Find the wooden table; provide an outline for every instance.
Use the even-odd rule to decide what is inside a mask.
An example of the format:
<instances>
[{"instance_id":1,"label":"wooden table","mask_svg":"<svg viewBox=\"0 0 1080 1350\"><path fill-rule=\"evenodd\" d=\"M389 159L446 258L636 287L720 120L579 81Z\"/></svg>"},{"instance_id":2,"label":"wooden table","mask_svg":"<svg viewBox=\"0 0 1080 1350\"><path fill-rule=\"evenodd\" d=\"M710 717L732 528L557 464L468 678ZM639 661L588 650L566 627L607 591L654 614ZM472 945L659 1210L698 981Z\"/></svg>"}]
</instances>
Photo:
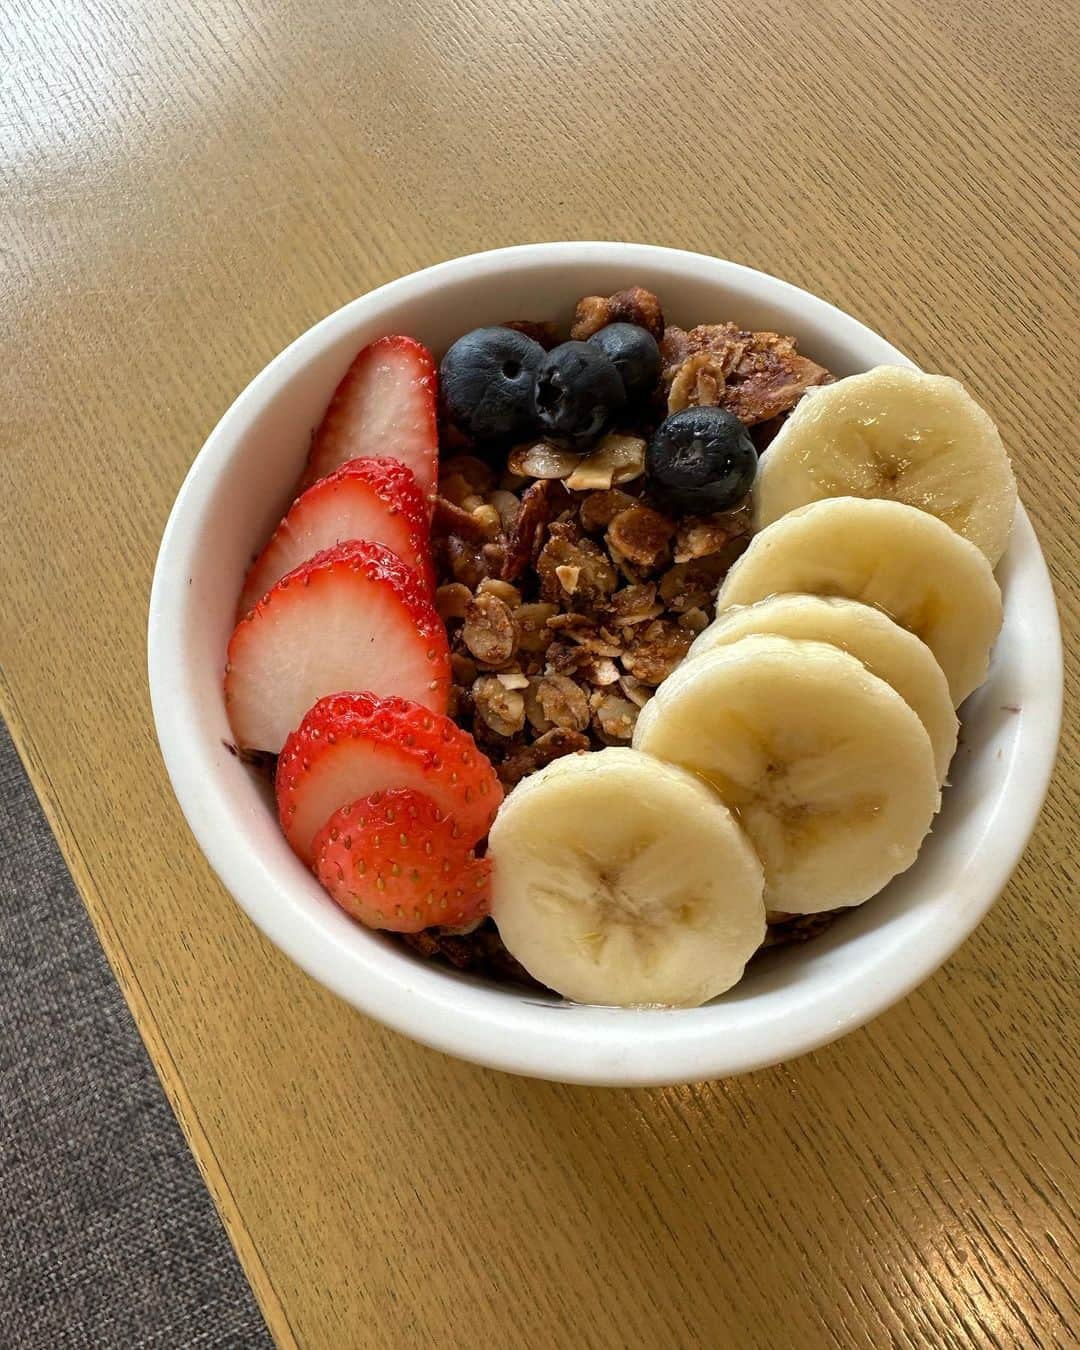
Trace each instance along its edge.
<instances>
[{"instance_id":1,"label":"wooden table","mask_svg":"<svg viewBox=\"0 0 1080 1350\"><path fill-rule=\"evenodd\" d=\"M1001 903L945 970L873 1025L795 1063L731 1081L665 1091L588 1091L513 1079L449 1060L379 1028L324 992L263 941L209 872L175 807L154 743L144 671L145 610L155 550L176 489L204 437L240 388L278 349L322 315L379 282L451 255L516 241L571 237L645 239L721 254L790 278L860 316L927 366L965 378L1000 421L1056 582L1072 656L1077 638L1077 270L1075 198L1078 38L1069 5L780 0L769 6L599 3L334 4L332 0L121 4L13 0L0 27L3 196L0 200L2 705L140 1028L277 1340L282 1346L1027 1346L1076 1344L1076 1062L1078 738L1072 722L1039 830Z\"/></svg>"}]
</instances>

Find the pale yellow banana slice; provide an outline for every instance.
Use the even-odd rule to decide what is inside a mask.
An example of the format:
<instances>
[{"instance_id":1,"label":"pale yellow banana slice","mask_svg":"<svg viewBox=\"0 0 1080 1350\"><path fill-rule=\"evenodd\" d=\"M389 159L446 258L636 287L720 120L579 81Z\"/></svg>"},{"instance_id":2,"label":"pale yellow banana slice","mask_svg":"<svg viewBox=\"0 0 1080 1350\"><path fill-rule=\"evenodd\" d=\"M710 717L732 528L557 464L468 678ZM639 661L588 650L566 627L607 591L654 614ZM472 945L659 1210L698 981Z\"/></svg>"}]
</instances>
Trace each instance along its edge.
<instances>
[{"instance_id":1,"label":"pale yellow banana slice","mask_svg":"<svg viewBox=\"0 0 1080 1350\"><path fill-rule=\"evenodd\" d=\"M778 596L724 612L694 640L687 657L691 659L755 633L830 643L854 656L871 672L891 685L917 714L930 738L939 782L944 782L957 742L958 723L945 677L929 648L913 634L901 628L882 612L854 600L794 594Z\"/></svg>"},{"instance_id":2,"label":"pale yellow banana slice","mask_svg":"<svg viewBox=\"0 0 1080 1350\"><path fill-rule=\"evenodd\" d=\"M765 527L794 509L823 498L848 496L893 499L928 512L974 543L995 566L1007 546L1018 496L1011 464L994 421L957 380L902 367L884 366L806 392L763 456L754 493L756 524Z\"/></svg>"},{"instance_id":3,"label":"pale yellow banana slice","mask_svg":"<svg viewBox=\"0 0 1080 1350\"><path fill-rule=\"evenodd\" d=\"M751 845L730 812L704 784L683 771L624 747L561 758L521 783L502 804L490 833L488 855L493 861L492 914L508 950L542 983L577 1002L624 1006L697 1006L734 985L765 934L762 869Z\"/></svg>"},{"instance_id":4,"label":"pale yellow banana slice","mask_svg":"<svg viewBox=\"0 0 1080 1350\"><path fill-rule=\"evenodd\" d=\"M634 736L634 747L686 768L706 780L734 811L751 839L765 868L765 900L768 911L807 913L861 904L913 863L941 799L930 742L919 718L892 687L834 645L755 634L686 662L666 680L640 714Z\"/></svg>"},{"instance_id":5,"label":"pale yellow banana slice","mask_svg":"<svg viewBox=\"0 0 1080 1350\"><path fill-rule=\"evenodd\" d=\"M930 514L897 502L838 496L792 511L759 533L728 574L718 594L717 613L782 593L804 593L852 598L877 607L928 645L946 675L955 706L986 678L991 647L1003 621L1001 595L987 559L978 548Z\"/></svg>"}]
</instances>

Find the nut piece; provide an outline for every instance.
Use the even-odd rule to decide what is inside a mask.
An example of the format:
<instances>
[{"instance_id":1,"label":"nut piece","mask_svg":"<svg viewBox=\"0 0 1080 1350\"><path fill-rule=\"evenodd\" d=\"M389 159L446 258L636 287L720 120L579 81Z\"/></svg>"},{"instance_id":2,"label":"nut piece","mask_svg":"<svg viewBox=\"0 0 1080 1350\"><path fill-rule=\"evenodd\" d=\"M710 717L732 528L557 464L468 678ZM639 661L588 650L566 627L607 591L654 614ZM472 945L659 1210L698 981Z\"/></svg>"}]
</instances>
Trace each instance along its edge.
<instances>
[{"instance_id":1,"label":"nut piece","mask_svg":"<svg viewBox=\"0 0 1080 1350\"><path fill-rule=\"evenodd\" d=\"M543 677L537 686L536 697L545 718L555 726L571 730L584 731L589 724L590 711L585 694L577 684L565 675L551 674Z\"/></svg>"},{"instance_id":2,"label":"nut piece","mask_svg":"<svg viewBox=\"0 0 1080 1350\"><path fill-rule=\"evenodd\" d=\"M616 742L627 742L631 740L638 716L639 708L635 703L614 694L605 694L596 709L594 715L598 731L605 740Z\"/></svg>"},{"instance_id":3,"label":"nut piece","mask_svg":"<svg viewBox=\"0 0 1080 1350\"><path fill-rule=\"evenodd\" d=\"M577 304L570 332L571 339L585 341L609 323L610 304L608 300L599 296L589 296L581 299Z\"/></svg>"},{"instance_id":4,"label":"nut piece","mask_svg":"<svg viewBox=\"0 0 1080 1350\"><path fill-rule=\"evenodd\" d=\"M569 595L573 595L576 589L581 570L580 566L563 564L555 568L555 574L563 588Z\"/></svg>"},{"instance_id":5,"label":"nut piece","mask_svg":"<svg viewBox=\"0 0 1080 1350\"><path fill-rule=\"evenodd\" d=\"M672 381L668 397L668 413L672 414L691 406L719 406L726 383L726 371L722 360L707 351L688 358L678 369Z\"/></svg>"},{"instance_id":6,"label":"nut piece","mask_svg":"<svg viewBox=\"0 0 1080 1350\"><path fill-rule=\"evenodd\" d=\"M509 472L519 476L537 479L564 479L576 468L581 458L580 453L540 440L519 445L511 451L508 461Z\"/></svg>"},{"instance_id":7,"label":"nut piece","mask_svg":"<svg viewBox=\"0 0 1080 1350\"><path fill-rule=\"evenodd\" d=\"M656 567L668 559L668 544L677 529L674 522L649 507L637 505L614 516L607 529L606 540L610 551L647 570Z\"/></svg>"},{"instance_id":8,"label":"nut piece","mask_svg":"<svg viewBox=\"0 0 1080 1350\"><path fill-rule=\"evenodd\" d=\"M609 432L590 454L580 461L565 481L566 488L575 491L594 491L610 489L613 485L631 481L644 473L646 446L644 439Z\"/></svg>"},{"instance_id":9,"label":"nut piece","mask_svg":"<svg viewBox=\"0 0 1080 1350\"><path fill-rule=\"evenodd\" d=\"M514 581L539 554L547 525L557 508L558 497L567 498L561 486L557 489L548 481L542 480L530 485L522 496L520 508L506 545L506 554L501 574L503 580Z\"/></svg>"},{"instance_id":10,"label":"nut piece","mask_svg":"<svg viewBox=\"0 0 1080 1350\"><path fill-rule=\"evenodd\" d=\"M645 706L652 696L653 690L631 676L623 676L619 682L623 694L639 709Z\"/></svg>"},{"instance_id":11,"label":"nut piece","mask_svg":"<svg viewBox=\"0 0 1080 1350\"><path fill-rule=\"evenodd\" d=\"M484 666L500 666L510 660L515 649L517 636L510 610L506 604L495 595L481 593L474 598L467 607L461 638L471 653Z\"/></svg>"},{"instance_id":12,"label":"nut piece","mask_svg":"<svg viewBox=\"0 0 1080 1350\"><path fill-rule=\"evenodd\" d=\"M635 286L611 295L609 303L609 322L623 322L637 325L644 328L659 342L663 335L665 327L660 301L656 295L639 286Z\"/></svg>"},{"instance_id":13,"label":"nut piece","mask_svg":"<svg viewBox=\"0 0 1080 1350\"><path fill-rule=\"evenodd\" d=\"M472 694L477 715L499 736L511 737L524 728L525 718L525 707L523 695L517 690L507 689L496 676L481 676L472 685Z\"/></svg>"},{"instance_id":14,"label":"nut piece","mask_svg":"<svg viewBox=\"0 0 1080 1350\"><path fill-rule=\"evenodd\" d=\"M531 727L538 733L542 733L550 729L552 725L539 701L538 692L543 677L535 676L529 679L527 687L523 692L524 705L527 719Z\"/></svg>"},{"instance_id":15,"label":"nut piece","mask_svg":"<svg viewBox=\"0 0 1080 1350\"><path fill-rule=\"evenodd\" d=\"M609 323L622 322L634 324L645 328L659 341L664 332L664 322L660 302L656 296L640 287L633 287L614 294L607 299L597 296L585 297L578 302L570 332L571 339L586 340Z\"/></svg>"}]
</instances>

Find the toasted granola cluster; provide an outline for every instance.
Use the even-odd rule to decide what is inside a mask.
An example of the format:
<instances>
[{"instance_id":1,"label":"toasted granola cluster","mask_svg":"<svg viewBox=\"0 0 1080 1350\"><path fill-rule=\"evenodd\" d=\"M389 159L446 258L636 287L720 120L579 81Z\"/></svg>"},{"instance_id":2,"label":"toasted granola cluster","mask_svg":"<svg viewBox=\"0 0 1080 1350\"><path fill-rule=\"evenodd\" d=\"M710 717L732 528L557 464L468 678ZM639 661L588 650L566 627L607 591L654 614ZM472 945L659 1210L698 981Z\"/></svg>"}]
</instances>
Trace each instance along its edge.
<instances>
[{"instance_id":1,"label":"toasted granola cluster","mask_svg":"<svg viewBox=\"0 0 1080 1350\"><path fill-rule=\"evenodd\" d=\"M660 347L669 412L677 412L690 405L719 405L751 427L783 419L808 388L830 382L833 378L827 370L797 352L795 339L770 332L749 332L732 323L697 326L688 332L673 326L666 329Z\"/></svg>"}]
</instances>

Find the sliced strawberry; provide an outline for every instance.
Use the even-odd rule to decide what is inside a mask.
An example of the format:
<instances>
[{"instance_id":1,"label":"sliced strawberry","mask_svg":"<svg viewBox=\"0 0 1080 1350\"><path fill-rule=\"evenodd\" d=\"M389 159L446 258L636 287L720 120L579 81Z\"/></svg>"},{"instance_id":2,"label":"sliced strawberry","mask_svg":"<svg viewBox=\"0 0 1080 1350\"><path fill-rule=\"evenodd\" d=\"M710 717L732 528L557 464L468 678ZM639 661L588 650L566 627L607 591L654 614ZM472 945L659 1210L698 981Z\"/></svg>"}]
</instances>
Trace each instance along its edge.
<instances>
[{"instance_id":1,"label":"sliced strawberry","mask_svg":"<svg viewBox=\"0 0 1080 1350\"><path fill-rule=\"evenodd\" d=\"M446 632L417 574L382 544L352 540L323 551L282 578L238 624L229 642L225 679L225 699L232 730L240 747L277 753L306 712L320 697L352 689L399 693L440 714L447 706L450 672Z\"/></svg>"},{"instance_id":2,"label":"sliced strawberry","mask_svg":"<svg viewBox=\"0 0 1080 1350\"><path fill-rule=\"evenodd\" d=\"M433 574L428 537L429 508L412 472L399 461L387 458L354 459L318 482L297 498L247 575L238 608L238 618L247 613L280 578L317 553L347 540L368 540L386 545L408 564L431 586Z\"/></svg>"},{"instance_id":3,"label":"sliced strawberry","mask_svg":"<svg viewBox=\"0 0 1080 1350\"><path fill-rule=\"evenodd\" d=\"M286 743L277 764L276 789L279 820L292 849L307 863L311 862L314 837L336 810L379 791L409 787L428 796L460 829L462 842L470 847L486 834L503 795L493 768L472 739L451 720L403 698L350 693L324 698L311 709Z\"/></svg>"},{"instance_id":4,"label":"sliced strawberry","mask_svg":"<svg viewBox=\"0 0 1080 1350\"><path fill-rule=\"evenodd\" d=\"M460 828L425 795L406 789L379 793L341 807L317 835L313 844L315 874L336 902L353 917L370 928L414 933L431 926L461 926L484 917L490 908L490 860L477 858L463 841Z\"/></svg>"},{"instance_id":5,"label":"sliced strawberry","mask_svg":"<svg viewBox=\"0 0 1080 1350\"><path fill-rule=\"evenodd\" d=\"M386 336L362 349L343 377L314 436L302 486L306 487L351 459L377 456L397 459L411 469L426 500L433 500L437 481L438 443L436 416L437 367L426 347L406 336Z\"/></svg>"}]
</instances>

